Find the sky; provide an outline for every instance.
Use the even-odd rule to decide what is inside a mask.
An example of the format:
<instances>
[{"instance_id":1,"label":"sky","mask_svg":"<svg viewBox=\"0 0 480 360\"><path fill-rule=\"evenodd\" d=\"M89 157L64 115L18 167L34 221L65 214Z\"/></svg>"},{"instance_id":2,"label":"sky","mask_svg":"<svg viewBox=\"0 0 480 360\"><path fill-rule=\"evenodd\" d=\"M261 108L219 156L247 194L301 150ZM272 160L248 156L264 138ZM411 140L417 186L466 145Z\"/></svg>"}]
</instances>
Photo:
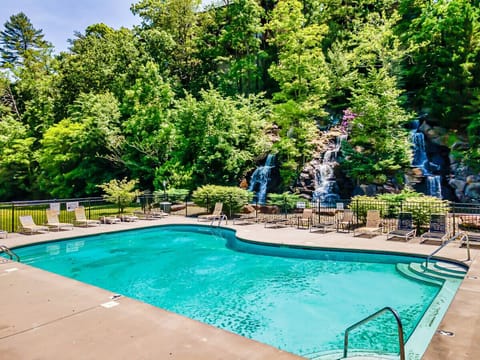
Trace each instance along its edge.
<instances>
[{"instance_id":1,"label":"sky","mask_svg":"<svg viewBox=\"0 0 480 360\"><path fill-rule=\"evenodd\" d=\"M83 33L90 24L103 23L115 29L122 27L132 28L135 25L139 25L141 21L139 17L132 14L130 10L131 3L138 3L140 0L0 0L0 30L4 31L4 25L12 15L22 12L29 18L34 28L43 32L45 40L53 44L55 48L54 52L57 53L68 50L69 46L68 39L73 39L76 31ZM206 5L216 0L203 0L203 5Z\"/></svg>"},{"instance_id":2,"label":"sky","mask_svg":"<svg viewBox=\"0 0 480 360\"><path fill-rule=\"evenodd\" d=\"M131 28L135 25L140 24L140 18L132 14L130 10L131 4L139 1L134 0L0 0L0 27L3 32L4 24L9 20L10 16L23 11L30 20L34 28L43 31L44 39L52 43L55 48L55 53L67 50L69 46L68 39L73 39L76 31L84 33L85 29L90 25L98 23L103 23L116 29L123 27Z\"/></svg>"}]
</instances>

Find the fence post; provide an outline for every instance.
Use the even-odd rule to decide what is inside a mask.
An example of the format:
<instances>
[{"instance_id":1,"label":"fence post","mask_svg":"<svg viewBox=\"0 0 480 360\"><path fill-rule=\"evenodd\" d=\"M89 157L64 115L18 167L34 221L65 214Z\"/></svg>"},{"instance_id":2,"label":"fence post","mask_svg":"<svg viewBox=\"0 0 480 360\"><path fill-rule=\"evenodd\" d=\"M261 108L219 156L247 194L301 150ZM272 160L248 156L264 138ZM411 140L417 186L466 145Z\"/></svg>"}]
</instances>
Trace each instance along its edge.
<instances>
[{"instance_id":1,"label":"fence post","mask_svg":"<svg viewBox=\"0 0 480 360\"><path fill-rule=\"evenodd\" d=\"M11 232L15 232L15 205L12 201L12 208L11 225Z\"/></svg>"},{"instance_id":2,"label":"fence post","mask_svg":"<svg viewBox=\"0 0 480 360\"><path fill-rule=\"evenodd\" d=\"M355 215L356 221L355 219L356 224L354 225L358 225L359 217L359 200L357 197L356 202L356 217Z\"/></svg>"},{"instance_id":3,"label":"fence post","mask_svg":"<svg viewBox=\"0 0 480 360\"><path fill-rule=\"evenodd\" d=\"M455 227L456 221L456 217L455 208L457 208L453 205L452 207L452 202L449 202L449 206L452 210L453 226L453 236L457 235L456 234L456 225Z\"/></svg>"},{"instance_id":4,"label":"fence post","mask_svg":"<svg viewBox=\"0 0 480 360\"><path fill-rule=\"evenodd\" d=\"M189 216L188 215L188 195L185 195L185 217Z\"/></svg>"}]
</instances>

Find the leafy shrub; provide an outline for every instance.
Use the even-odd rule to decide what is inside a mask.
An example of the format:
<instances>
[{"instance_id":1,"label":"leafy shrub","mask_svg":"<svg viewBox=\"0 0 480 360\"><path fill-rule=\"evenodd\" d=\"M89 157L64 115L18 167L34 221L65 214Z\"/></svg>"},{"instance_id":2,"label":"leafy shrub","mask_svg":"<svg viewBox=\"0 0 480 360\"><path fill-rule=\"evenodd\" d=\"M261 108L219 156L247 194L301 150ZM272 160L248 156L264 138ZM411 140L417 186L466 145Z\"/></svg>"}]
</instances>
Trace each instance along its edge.
<instances>
[{"instance_id":1,"label":"leafy shrub","mask_svg":"<svg viewBox=\"0 0 480 360\"><path fill-rule=\"evenodd\" d=\"M268 199L268 204L277 206L285 212L289 212L296 208L297 202L305 202L304 198L298 195L289 193L285 192L280 194L271 193L267 195Z\"/></svg>"},{"instance_id":2,"label":"leafy shrub","mask_svg":"<svg viewBox=\"0 0 480 360\"><path fill-rule=\"evenodd\" d=\"M238 187L234 187L211 185L204 185L194 191L192 195L193 202L197 205L202 207L206 207L210 213L214 207L216 202L222 202L224 205L224 212L229 212L232 214L241 210L244 205L251 202L253 198L253 193L247 190Z\"/></svg>"},{"instance_id":3,"label":"leafy shrub","mask_svg":"<svg viewBox=\"0 0 480 360\"><path fill-rule=\"evenodd\" d=\"M429 196L409 190L405 190L398 194L382 194L375 197L363 196L357 196L353 197L351 202L350 207L357 215L359 219L365 219L367 211L372 209L379 210L382 217L396 217L401 212L408 212L412 213L412 217L417 229L429 225L430 214L443 214L447 213L449 209L449 202L435 197Z\"/></svg>"},{"instance_id":4,"label":"leafy shrub","mask_svg":"<svg viewBox=\"0 0 480 360\"><path fill-rule=\"evenodd\" d=\"M179 203L184 202L189 193L189 189L187 189L170 188L165 191L161 190L154 191L153 196L154 194L154 201L156 202L167 201L174 203ZM165 197L166 194L166 199Z\"/></svg>"},{"instance_id":5,"label":"leafy shrub","mask_svg":"<svg viewBox=\"0 0 480 360\"><path fill-rule=\"evenodd\" d=\"M425 226L429 224L430 216L432 214L446 214L449 210L449 205L448 201L439 199L439 198L424 195L414 198L409 198L404 201L402 205L404 212L411 212L412 214L413 220L416 225L418 230L421 226Z\"/></svg>"},{"instance_id":6,"label":"leafy shrub","mask_svg":"<svg viewBox=\"0 0 480 360\"><path fill-rule=\"evenodd\" d=\"M132 180L128 181L126 177L120 181L114 179L107 183L100 184L102 185L96 185L103 190L106 194L103 195L105 200L111 203L117 204L120 212L123 213L124 209L134 201L136 197L142 193L140 191L135 189L136 185L138 184L138 180Z\"/></svg>"},{"instance_id":7,"label":"leafy shrub","mask_svg":"<svg viewBox=\"0 0 480 360\"><path fill-rule=\"evenodd\" d=\"M387 202L376 197L372 197L363 195L359 195L353 197L350 204L350 208L356 215L359 220L366 220L366 215L368 210L380 210L380 216L385 217L389 212L389 207Z\"/></svg>"}]
</instances>

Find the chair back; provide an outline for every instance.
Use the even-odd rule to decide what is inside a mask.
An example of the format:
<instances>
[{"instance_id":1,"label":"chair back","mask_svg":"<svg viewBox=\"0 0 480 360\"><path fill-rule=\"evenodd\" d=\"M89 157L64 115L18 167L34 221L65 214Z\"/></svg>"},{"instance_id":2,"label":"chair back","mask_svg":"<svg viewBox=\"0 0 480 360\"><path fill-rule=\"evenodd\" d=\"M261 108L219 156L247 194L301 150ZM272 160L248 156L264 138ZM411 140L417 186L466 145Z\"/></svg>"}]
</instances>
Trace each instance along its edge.
<instances>
[{"instance_id":1,"label":"chair back","mask_svg":"<svg viewBox=\"0 0 480 360\"><path fill-rule=\"evenodd\" d=\"M19 218L21 225L25 227L34 226L36 225L31 215L22 215L24 216L19 216Z\"/></svg>"},{"instance_id":2,"label":"chair back","mask_svg":"<svg viewBox=\"0 0 480 360\"><path fill-rule=\"evenodd\" d=\"M212 215L215 215L220 216L222 214L223 204L222 202L217 202L215 205L215 207L212 213Z\"/></svg>"},{"instance_id":3,"label":"chair back","mask_svg":"<svg viewBox=\"0 0 480 360\"><path fill-rule=\"evenodd\" d=\"M84 221L88 219L86 219L85 208L82 206L80 206L75 208L75 217L77 221Z\"/></svg>"},{"instance_id":4,"label":"chair back","mask_svg":"<svg viewBox=\"0 0 480 360\"><path fill-rule=\"evenodd\" d=\"M400 213L399 212L398 221L398 229L401 230L412 230L413 228L413 222L412 213L404 212Z\"/></svg>"},{"instance_id":5,"label":"chair back","mask_svg":"<svg viewBox=\"0 0 480 360\"><path fill-rule=\"evenodd\" d=\"M305 218L311 218L313 215L313 209L311 208L304 208L303 210L302 217Z\"/></svg>"},{"instance_id":6,"label":"chair back","mask_svg":"<svg viewBox=\"0 0 480 360\"><path fill-rule=\"evenodd\" d=\"M47 223L52 224L59 223L58 211L50 209L46 209L46 211Z\"/></svg>"},{"instance_id":7,"label":"chair back","mask_svg":"<svg viewBox=\"0 0 480 360\"><path fill-rule=\"evenodd\" d=\"M339 220L342 222L352 222L353 220L354 215L353 211L349 209L345 209L343 212L343 215L341 219Z\"/></svg>"},{"instance_id":8,"label":"chair back","mask_svg":"<svg viewBox=\"0 0 480 360\"><path fill-rule=\"evenodd\" d=\"M381 223L380 212L379 210L367 210L366 227L379 227Z\"/></svg>"},{"instance_id":9,"label":"chair back","mask_svg":"<svg viewBox=\"0 0 480 360\"><path fill-rule=\"evenodd\" d=\"M429 231L433 233L433 232L438 233L446 233L446 218L444 214L433 214L430 216L430 220Z\"/></svg>"}]
</instances>

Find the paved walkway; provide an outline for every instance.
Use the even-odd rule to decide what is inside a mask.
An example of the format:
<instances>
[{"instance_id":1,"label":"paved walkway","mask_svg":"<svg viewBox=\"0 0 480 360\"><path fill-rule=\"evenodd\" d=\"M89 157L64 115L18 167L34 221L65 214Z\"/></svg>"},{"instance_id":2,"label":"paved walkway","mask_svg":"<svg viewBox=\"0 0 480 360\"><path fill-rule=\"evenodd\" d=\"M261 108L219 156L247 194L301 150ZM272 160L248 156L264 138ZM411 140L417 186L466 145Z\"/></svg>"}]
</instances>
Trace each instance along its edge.
<instances>
[{"instance_id":1,"label":"paved walkway","mask_svg":"<svg viewBox=\"0 0 480 360\"><path fill-rule=\"evenodd\" d=\"M298 359L299 357L239 336L125 297L112 298L113 294L107 291L15 262L3 261L0 266L0 360L42 359L231 359ZM423 358L428 360L461 359L480 359L480 309L478 305L480 293L480 271L479 250L472 250L472 260L467 262L470 267L467 277L463 282L439 328L454 333L455 337L435 334ZM416 240L408 242L385 241L385 236L378 236L370 239L354 237L350 234L331 232L325 234L292 228L266 229L262 224L240 225L230 225L240 238L251 240L294 245L349 249L391 251L403 253L429 254L437 247L421 244ZM197 223L195 219L176 216L171 216L161 220L145 221L107 225L34 235L9 234L8 239L0 239L0 243L12 248L25 244L127 229L171 223ZM466 250L453 242L440 251L439 256L460 261L466 261Z\"/></svg>"}]
</instances>

